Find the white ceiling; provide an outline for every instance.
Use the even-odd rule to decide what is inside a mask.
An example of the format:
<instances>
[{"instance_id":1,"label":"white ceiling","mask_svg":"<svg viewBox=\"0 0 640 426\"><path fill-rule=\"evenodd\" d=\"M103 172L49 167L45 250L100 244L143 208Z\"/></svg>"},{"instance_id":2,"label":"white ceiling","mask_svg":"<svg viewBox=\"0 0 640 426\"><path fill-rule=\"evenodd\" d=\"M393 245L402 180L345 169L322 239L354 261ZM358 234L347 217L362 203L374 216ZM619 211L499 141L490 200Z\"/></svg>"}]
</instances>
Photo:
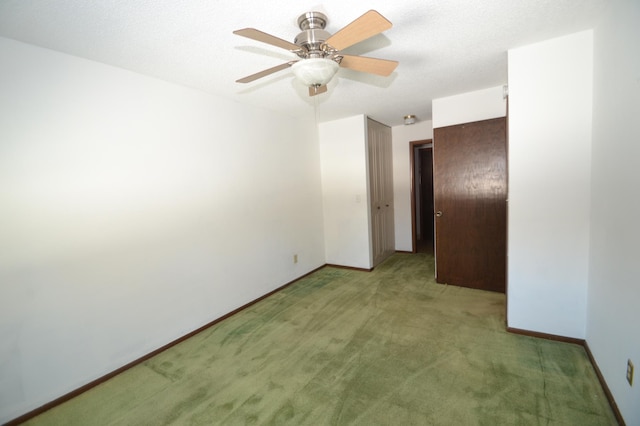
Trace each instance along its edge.
<instances>
[{"instance_id":1,"label":"white ceiling","mask_svg":"<svg viewBox=\"0 0 640 426\"><path fill-rule=\"evenodd\" d=\"M507 50L513 48L593 27L609 0L370 0L366 1L324 0L265 0L0 0L0 36L6 37L97 61L198 89L223 97L296 116L312 112L317 101L319 119L323 121L364 113L388 125L399 125L406 114L415 114L420 121L431 119L431 99L504 84L507 80ZM306 87L295 81L289 69L245 85L234 83L237 79L296 58L287 51L231 34L234 29L253 27L291 42L299 32L296 21L306 11L319 11L329 16L327 31L334 33L370 9L375 9L394 24L390 30L347 49L345 53L397 60L400 64L389 78L341 69L330 84L328 93L309 99Z\"/></svg>"}]
</instances>

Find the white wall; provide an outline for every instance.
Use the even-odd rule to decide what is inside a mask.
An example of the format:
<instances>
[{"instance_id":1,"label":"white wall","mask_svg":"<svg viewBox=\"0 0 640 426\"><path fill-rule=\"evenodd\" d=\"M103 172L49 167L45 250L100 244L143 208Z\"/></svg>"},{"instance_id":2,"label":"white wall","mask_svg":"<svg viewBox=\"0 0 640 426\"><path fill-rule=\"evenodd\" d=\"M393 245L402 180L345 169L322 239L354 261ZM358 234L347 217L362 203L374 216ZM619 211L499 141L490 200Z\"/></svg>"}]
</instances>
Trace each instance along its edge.
<instances>
[{"instance_id":1,"label":"white wall","mask_svg":"<svg viewBox=\"0 0 640 426\"><path fill-rule=\"evenodd\" d=\"M594 31L594 97L590 259L587 314L587 342L625 420L627 425L640 425L640 310L640 285L638 270L640 231L640 200L638 187L640 164L640 3L631 1L612 2L611 8ZM627 359L631 359L635 366L634 386L630 387L625 378Z\"/></svg>"},{"instance_id":2,"label":"white wall","mask_svg":"<svg viewBox=\"0 0 640 426\"><path fill-rule=\"evenodd\" d=\"M508 270L508 323L511 327L576 338L585 338L589 229L592 93L592 30L574 34L508 51L509 81L509 121Z\"/></svg>"},{"instance_id":3,"label":"white wall","mask_svg":"<svg viewBox=\"0 0 640 426\"><path fill-rule=\"evenodd\" d=\"M411 187L410 142L433 138L433 133L432 122L430 121L421 121L411 125L394 126L392 129L392 141L394 196L395 245L396 251L412 251L411 196Z\"/></svg>"},{"instance_id":4,"label":"white wall","mask_svg":"<svg viewBox=\"0 0 640 426\"><path fill-rule=\"evenodd\" d=\"M325 253L326 261L329 264L368 269L372 267L369 218L368 166L366 145L367 129L367 117L362 115L318 124L319 132L324 220Z\"/></svg>"},{"instance_id":5,"label":"white wall","mask_svg":"<svg viewBox=\"0 0 640 426\"><path fill-rule=\"evenodd\" d=\"M490 119L502 117L506 116L506 101L503 95L503 86L498 86L490 88L461 94L444 98L434 99L432 104L433 110L433 128L438 128L453 125Z\"/></svg>"},{"instance_id":6,"label":"white wall","mask_svg":"<svg viewBox=\"0 0 640 426\"><path fill-rule=\"evenodd\" d=\"M0 216L0 423L12 419L87 383L324 264L323 230L318 146L312 110L307 122L248 107L112 67L0 38ZM293 254L298 254L299 263L293 264Z\"/></svg>"}]
</instances>

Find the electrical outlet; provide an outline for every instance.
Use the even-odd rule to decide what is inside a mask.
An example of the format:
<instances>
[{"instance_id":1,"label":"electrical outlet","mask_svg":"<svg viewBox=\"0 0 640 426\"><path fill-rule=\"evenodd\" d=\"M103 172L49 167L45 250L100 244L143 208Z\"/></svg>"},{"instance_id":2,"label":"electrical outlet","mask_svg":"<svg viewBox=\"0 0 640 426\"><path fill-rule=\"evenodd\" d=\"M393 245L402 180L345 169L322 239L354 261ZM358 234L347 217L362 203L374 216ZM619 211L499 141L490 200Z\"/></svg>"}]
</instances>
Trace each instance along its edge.
<instances>
[{"instance_id":1,"label":"electrical outlet","mask_svg":"<svg viewBox=\"0 0 640 426\"><path fill-rule=\"evenodd\" d=\"M634 366L631 360L629 359L628 358L626 377L628 382L631 387L633 384L633 380Z\"/></svg>"},{"instance_id":2,"label":"electrical outlet","mask_svg":"<svg viewBox=\"0 0 640 426\"><path fill-rule=\"evenodd\" d=\"M293 259L294 264L298 263L298 255L296 254L294 254Z\"/></svg>"}]
</instances>

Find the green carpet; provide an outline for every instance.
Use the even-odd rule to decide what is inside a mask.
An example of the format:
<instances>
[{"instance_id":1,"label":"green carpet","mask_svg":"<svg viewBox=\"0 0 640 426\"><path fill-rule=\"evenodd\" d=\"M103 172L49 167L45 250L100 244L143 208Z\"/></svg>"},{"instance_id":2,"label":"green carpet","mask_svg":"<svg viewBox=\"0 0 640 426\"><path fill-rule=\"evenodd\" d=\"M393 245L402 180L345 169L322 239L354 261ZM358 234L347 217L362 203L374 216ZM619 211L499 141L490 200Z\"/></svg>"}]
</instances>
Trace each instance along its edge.
<instances>
[{"instance_id":1,"label":"green carpet","mask_svg":"<svg viewBox=\"0 0 640 426\"><path fill-rule=\"evenodd\" d=\"M505 295L434 283L433 257L426 255L396 254L370 273L326 267L236 315L87 392L27 422L31 425L248 425L516 425L613 425L617 423L582 346L511 334L505 331Z\"/></svg>"}]
</instances>

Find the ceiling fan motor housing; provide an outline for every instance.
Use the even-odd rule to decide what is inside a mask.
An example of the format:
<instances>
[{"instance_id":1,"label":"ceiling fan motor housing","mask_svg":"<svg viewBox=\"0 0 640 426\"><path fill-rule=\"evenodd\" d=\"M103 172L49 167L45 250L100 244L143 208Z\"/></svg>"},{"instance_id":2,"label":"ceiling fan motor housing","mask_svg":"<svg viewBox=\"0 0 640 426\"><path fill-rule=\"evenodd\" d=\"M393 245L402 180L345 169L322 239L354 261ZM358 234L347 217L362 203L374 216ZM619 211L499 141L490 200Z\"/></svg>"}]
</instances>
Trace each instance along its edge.
<instances>
[{"instance_id":1,"label":"ceiling fan motor housing","mask_svg":"<svg viewBox=\"0 0 640 426\"><path fill-rule=\"evenodd\" d=\"M326 52L324 42L332 35L324 29L328 21L326 16L319 12L308 12L298 17L298 25L302 32L298 34L294 40L295 44L303 48L303 58L322 58L327 56L330 52Z\"/></svg>"}]
</instances>

